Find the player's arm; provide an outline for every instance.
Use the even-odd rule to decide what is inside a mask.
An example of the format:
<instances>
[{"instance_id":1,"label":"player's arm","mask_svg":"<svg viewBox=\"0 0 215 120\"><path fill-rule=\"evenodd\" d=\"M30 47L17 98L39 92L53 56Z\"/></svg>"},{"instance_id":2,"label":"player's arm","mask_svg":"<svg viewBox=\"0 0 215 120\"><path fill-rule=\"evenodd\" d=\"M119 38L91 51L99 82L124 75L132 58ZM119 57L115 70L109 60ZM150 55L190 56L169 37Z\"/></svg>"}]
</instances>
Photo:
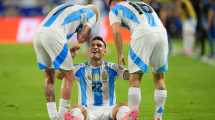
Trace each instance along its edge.
<instances>
[{"instance_id":1,"label":"player's arm","mask_svg":"<svg viewBox=\"0 0 215 120\"><path fill-rule=\"evenodd\" d=\"M90 33L91 29L91 27L87 25L84 25L81 31L79 31L81 32L77 34L77 39L79 43L83 43L83 42L87 41L87 39Z\"/></svg>"},{"instance_id":2,"label":"player's arm","mask_svg":"<svg viewBox=\"0 0 215 120\"><path fill-rule=\"evenodd\" d=\"M70 48L70 53L73 59L76 55L77 53L77 52L80 48L80 47L79 43L78 45L76 45Z\"/></svg>"},{"instance_id":3,"label":"player's arm","mask_svg":"<svg viewBox=\"0 0 215 120\"><path fill-rule=\"evenodd\" d=\"M87 20L83 23L83 27L80 32L77 33L77 38L80 44L81 43L82 43L88 40L89 35L91 31L91 30L98 20L99 19L99 15L98 11L95 11L98 9L96 9L93 14L95 15L93 16L89 18L87 18L91 15L89 14L87 14L84 19L85 19Z\"/></svg>"},{"instance_id":4,"label":"player's arm","mask_svg":"<svg viewBox=\"0 0 215 120\"><path fill-rule=\"evenodd\" d=\"M123 51L123 43L119 29L120 29L120 24L118 23L113 24L112 26L114 37L115 44L118 56L118 64L123 65L125 65L125 61Z\"/></svg>"},{"instance_id":5,"label":"player's arm","mask_svg":"<svg viewBox=\"0 0 215 120\"><path fill-rule=\"evenodd\" d=\"M109 66L116 71L117 71L117 76L120 78L124 80L129 80L129 73L128 69L121 65L120 65L113 63L109 63Z\"/></svg>"},{"instance_id":6,"label":"player's arm","mask_svg":"<svg viewBox=\"0 0 215 120\"><path fill-rule=\"evenodd\" d=\"M73 74L76 80L78 80L78 76L76 74L79 69L84 65L80 64L75 64L73 70ZM59 80L63 80L65 73L65 71L60 70L56 72L56 76Z\"/></svg>"},{"instance_id":7,"label":"player's arm","mask_svg":"<svg viewBox=\"0 0 215 120\"><path fill-rule=\"evenodd\" d=\"M118 72L119 75L121 79L125 80L129 80L129 73L128 69L127 69L122 66L120 66Z\"/></svg>"},{"instance_id":8,"label":"player's arm","mask_svg":"<svg viewBox=\"0 0 215 120\"><path fill-rule=\"evenodd\" d=\"M117 52L118 58L118 64L121 65L125 65L125 61L123 51L123 43L120 32L121 25L121 21L120 17L116 15L116 14L111 11L109 15L110 22L112 29L114 40Z\"/></svg>"},{"instance_id":9,"label":"player's arm","mask_svg":"<svg viewBox=\"0 0 215 120\"><path fill-rule=\"evenodd\" d=\"M87 41L88 41L89 36L91 31L91 27L94 26L92 24L94 23L88 24L90 23L85 23L87 24L83 25L82 29L79 31L77 31L77 42L73 42L73 46L70 50L71 56L74 58L76 54L76 53L80 48L80 47L79 43L83 43Z\"/></svg>"}]
</instances>

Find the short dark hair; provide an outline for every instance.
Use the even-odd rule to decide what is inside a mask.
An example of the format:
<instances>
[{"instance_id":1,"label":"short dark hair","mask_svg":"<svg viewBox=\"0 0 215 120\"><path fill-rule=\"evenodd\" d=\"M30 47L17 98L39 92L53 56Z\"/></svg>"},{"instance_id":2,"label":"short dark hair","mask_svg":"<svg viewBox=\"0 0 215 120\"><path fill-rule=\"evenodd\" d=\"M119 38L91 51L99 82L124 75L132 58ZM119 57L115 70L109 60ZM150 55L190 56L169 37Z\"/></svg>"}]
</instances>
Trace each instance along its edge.
<instances>
[{"instance_id":1,"label":"short dark hair","mask_svg":"<svg viewBox=\"0 0 215 120\"><path fill-rule=\"evenodd\" d=\"M98 40L101 41L104 45L106 49L106 43L103 39L103 38L99 36L96 36L92 38L91 41L91 42L95 40Z\"/></svg>"}]
</instances>

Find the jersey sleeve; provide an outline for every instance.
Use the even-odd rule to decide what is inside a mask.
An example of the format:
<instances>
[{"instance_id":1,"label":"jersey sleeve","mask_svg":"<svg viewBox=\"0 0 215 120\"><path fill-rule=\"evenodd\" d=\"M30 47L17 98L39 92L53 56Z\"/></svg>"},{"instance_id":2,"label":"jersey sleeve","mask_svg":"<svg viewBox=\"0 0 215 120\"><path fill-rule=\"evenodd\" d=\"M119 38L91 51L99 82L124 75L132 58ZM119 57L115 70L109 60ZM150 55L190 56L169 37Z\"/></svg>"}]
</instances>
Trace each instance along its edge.
<instances>
[{"instance_id":1,"label":"jersey sleeve","mask_svg":"<svg viewBox=\"0 0 215 120\"><path fill-rule=\"evenodd\" d=\"M78 73L79 71L80 73L80 69L85 66L83 65L85 64L77 64L75 65L74 66L74 72L73 70L74 74L76 80L77 79L80 77Z\"/></svg>"},{"instance_id":2,"label":"jersey sleeve","mask_svg":"<svg viewBox=\"0 0 215 120\"><path fill-rule=\"evenodd\" d=\"M113 25L115 23L121 23L121 19L120 14L122 14L122 10L120 10L117 6L117 4L114 8L113 7L109 13L109 17L110 25Z\"/></svg>"}]
</instances>

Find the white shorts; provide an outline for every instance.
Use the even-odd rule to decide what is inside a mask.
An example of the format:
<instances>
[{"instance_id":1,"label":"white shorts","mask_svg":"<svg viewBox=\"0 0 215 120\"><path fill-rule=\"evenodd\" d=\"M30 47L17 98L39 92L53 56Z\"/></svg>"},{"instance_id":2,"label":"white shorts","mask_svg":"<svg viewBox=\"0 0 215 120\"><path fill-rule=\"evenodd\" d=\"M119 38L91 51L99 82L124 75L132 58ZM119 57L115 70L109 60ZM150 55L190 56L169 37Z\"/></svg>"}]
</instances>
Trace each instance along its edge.
<instances>
[{"instance_id":1,"label":"white shorts","mask_svg":"<svg viewBox=\"0 0 215 120\"><path fill-rule=\"evenodd\" d=\"M133 73L138 71L147 72L148 66L151 65L152 67L152 71L158 73L166 72L168 68L168 40L166 31L162 31L164 32L148 32L143 34L142 37L141 37L137 39L132 39L130 42L128 60L128 69L130 73Z\"/></svg>"},{"instance_id":2,"label":"white shorts","mask_svg":"<svg viewBox=\"0 0 215 120\"><path fill-rule=\"evenodd\" d=\"M116 106L101 106L95 107L96 106L87 108L88 118L87 120L108 120L112 119L112 114L113 108Z\"/></svg>"},{"instance_id":3,"label":"white shorts","mask_svg":"<svg viewBox=\"0 0 215 120\"><path fill-rule=\"evenodd\" d=\"M33 44L37 59L38 65L41 70L48 68L58 69L65 70L71 70L73 66L72 62L72 58L70 53L69 50L66 39L63 34L56 30L45 28L40 28L36 33L34 37Z\"/></svg>"}]
</instances>

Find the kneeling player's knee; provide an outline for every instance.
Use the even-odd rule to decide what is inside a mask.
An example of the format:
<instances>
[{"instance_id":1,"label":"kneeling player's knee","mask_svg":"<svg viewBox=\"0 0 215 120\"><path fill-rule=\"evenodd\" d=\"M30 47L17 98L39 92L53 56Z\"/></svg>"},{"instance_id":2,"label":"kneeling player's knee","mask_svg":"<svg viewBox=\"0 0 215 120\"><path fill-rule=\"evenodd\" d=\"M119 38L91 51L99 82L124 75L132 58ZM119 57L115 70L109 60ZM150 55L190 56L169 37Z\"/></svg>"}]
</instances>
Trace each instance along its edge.
<instances>
[{"instance_id":1,"label":"kneeling player's knee","mask_svg":"<svg viewBox=\"0 0 215 120\"><path fill-rule=\"evenodd\" d=\"M123 119L124 118L129 115L130 110L128 106L120 106L116 115L116 119L119 120Z\"/></svg>"},{"instance_id":2,"label":"kneeling player's knee","mask_svg":"<svg viewBox=\"0 0 215 120\"><path fill-rule=\"evenodd\" d=\"M75 118L79 119L80 120L85 120L86 117L85 116L82 111L84 111L80 108L76 107L77 108L73 108L71 111L71 115Z\"/></svg>"}]
</instances>

